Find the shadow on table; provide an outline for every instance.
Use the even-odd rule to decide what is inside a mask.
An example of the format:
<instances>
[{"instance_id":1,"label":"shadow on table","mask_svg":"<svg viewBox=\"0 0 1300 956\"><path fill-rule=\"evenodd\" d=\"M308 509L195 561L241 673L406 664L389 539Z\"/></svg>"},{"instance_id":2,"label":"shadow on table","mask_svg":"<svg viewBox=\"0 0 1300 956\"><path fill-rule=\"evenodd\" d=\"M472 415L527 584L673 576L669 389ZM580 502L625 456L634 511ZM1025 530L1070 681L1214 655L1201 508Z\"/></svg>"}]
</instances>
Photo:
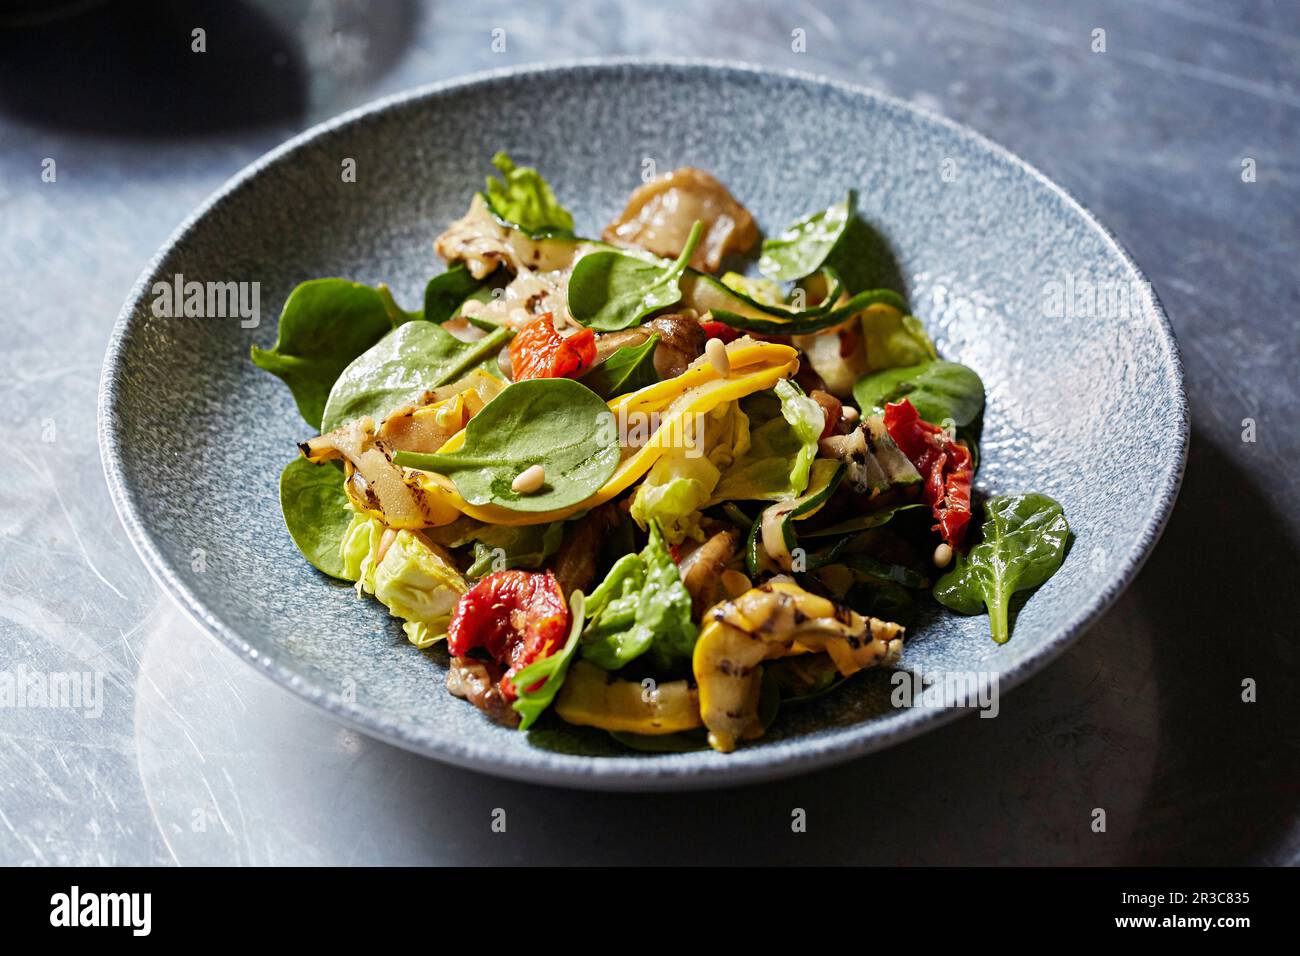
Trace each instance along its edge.
<instances>
[{"instance_id":1,"label":"shadow on table","mask_svg":"<svg viewBox=\"0 0 1300 956\"><path fill-rule=\"evenodd\" d=\"M1300 545L1286 537L1286 526L1276 507L1295 507L1295 502L1270 502L1265 489L1271 476L1244 473L1221 448L1194 433L1184 486L1163 542L1143 573L1137 594L1146 615L1156 621L1153 642L1155 679L1159 682L1159 741L1150 787L1140 809L1128 863L1220 864L1253 859L1286 844L1300 808L1300 688L1296 616L1287 612L1288 598L1296 597ZM1244 680L1256 682L1257 703L1243 702Z\"/></svg>"},{"instance_id":2,"label":"shadow on table","mask_svg":"<svg viewBox=\"0 0 1300 956\"><path fill-rule=\"evenodd\" d=\"M287 4L274 8L247 0L197 0L182 5L162 0L107 0L73 9L67 16L7 25L0 17L0 111L37 126L79 133L169 139L253 128L278 123L301 124L317 92L329 98L343 82L360 88L393 63L410 36L415 10L410 2L386 4L384 17L374 17L346 0L311 5ZM196 51L193 30L205 30L203 52Z\"/></svg>"}]
</instances>

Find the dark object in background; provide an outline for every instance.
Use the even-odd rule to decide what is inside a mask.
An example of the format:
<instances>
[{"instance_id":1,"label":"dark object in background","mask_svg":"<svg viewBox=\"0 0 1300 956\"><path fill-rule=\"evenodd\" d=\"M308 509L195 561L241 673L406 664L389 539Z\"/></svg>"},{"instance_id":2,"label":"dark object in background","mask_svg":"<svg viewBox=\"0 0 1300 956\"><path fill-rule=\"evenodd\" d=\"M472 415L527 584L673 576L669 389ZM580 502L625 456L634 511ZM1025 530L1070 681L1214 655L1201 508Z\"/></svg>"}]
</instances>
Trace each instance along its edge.
<instances>
[{"instance_id":1,"label":"dark object in background","mask_svg":"<svg viewBox=\"0 0 1300 956\"><path fill-rule=\"evenodd\" d=\"M203 0L182 4L158 0L76 0L63 4L0 0L0 111L32 124L86 132L167 138L297 120L307 113L307 80L295 39L254 5L234 0ZM203 28L206 52L193 51L193 30Z\"/></svg>"}]
</instances>

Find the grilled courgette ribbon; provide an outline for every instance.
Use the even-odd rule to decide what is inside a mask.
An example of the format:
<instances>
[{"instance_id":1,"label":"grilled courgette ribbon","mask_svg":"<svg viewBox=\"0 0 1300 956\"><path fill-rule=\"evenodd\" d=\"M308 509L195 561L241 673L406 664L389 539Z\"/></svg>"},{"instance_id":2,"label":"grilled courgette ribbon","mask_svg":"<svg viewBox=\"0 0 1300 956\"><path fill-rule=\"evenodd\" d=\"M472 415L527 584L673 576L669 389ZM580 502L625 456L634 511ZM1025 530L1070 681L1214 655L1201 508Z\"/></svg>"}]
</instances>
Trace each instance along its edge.
<instances>
[{"instance_id":1,"label":"grilled courgette ribbon","mask_svg":"<svg viewBox=\"0 0 1300 956\"><path fill-rule=\"evenodd\" d=\"M452 514L452 519L436 522L443 525L461 514L495 525L520 526L553 522L590 509L619 495L640 479L671 446L672 441L683 434L690 415L705 414L725 402L736 401L748 395L774 387L777 382L795 374L799 367L797 350L785 345L742 338L727 345L730 373L723 378L706 358L701 357L679 376L609 400L608 406L618 422L635 421L642 415L659 415L659 425L642 447L623 447L623 459L612 476L597 492L575 506L544 512L518 512L496 505L474 505L464 500L448 477L432 472L421 472L425 492L443 506L429 509L441 516ZM442 446L437 453L455 452L463 446L466 432L462 429Z\"/></svg>"}]
</instances>

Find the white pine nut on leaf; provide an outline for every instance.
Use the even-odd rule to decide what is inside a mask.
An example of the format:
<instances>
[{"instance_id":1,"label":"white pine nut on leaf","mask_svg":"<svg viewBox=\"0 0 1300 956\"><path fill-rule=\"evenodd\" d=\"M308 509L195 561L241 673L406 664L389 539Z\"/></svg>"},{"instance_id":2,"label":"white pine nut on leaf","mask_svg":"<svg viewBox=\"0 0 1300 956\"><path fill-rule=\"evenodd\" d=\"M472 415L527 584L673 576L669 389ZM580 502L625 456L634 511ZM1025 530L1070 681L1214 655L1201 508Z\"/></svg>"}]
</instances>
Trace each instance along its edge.
<instances>
[{"instance_id":1,"label":"white pine nut on leaf","mask_svg":"<svg viewBox=\"0 0 1300 956\"><path fill-rule=\"evenodd\" d=\"M513 481L511 486L513 491L519 494L529 494L540 489L545 482L545 474L543 466L539 464L535 464L521 472Z\"/></svg>"}]
</instances>

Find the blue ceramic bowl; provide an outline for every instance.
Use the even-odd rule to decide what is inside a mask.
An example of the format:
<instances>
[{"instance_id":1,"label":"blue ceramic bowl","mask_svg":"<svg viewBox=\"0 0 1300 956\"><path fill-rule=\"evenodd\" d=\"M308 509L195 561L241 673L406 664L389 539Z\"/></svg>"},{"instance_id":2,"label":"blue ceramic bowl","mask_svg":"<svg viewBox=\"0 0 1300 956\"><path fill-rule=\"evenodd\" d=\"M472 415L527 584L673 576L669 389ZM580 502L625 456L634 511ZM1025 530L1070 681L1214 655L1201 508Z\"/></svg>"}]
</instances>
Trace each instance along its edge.
<instances>
[{"instance_id":1,"label":"blue ceramic bowl","mask_svg":"<svg viewBox=\"0 0 1300 956\"><path fill-rule=\"evenodd\" d=\"M1027 603L1006 646L990 641L986 620L937 612L911 629L903 664L927 672L996 671L1002 691L1033 674L1080 635L1129 584L1161 533L1179 487L1189 429L1179 359L1167 319L1143 275L1111 234L1070 196L1026 164L967 129L868 91L806 77L716 64L620 61L513 70L427 87L339 117L286 143L243 171L192 215L145 270L122 312L105 359L100 403L100 435L108 482L127 532L156 578L205 628L269 677L361 731L443 760L518 779L590 788L662 789L739 783L808 770L894 744L961 712L891 707L889 676L870 672L821 700L786 709L768 736L734 753L641 754L623 751L602 734L552 720L528 733L502 729L444 691L442 657L413 649L381 606L323 578L301 558L280 523L277 477L306 433L285 386L247 361L250 344L270 346L279 305L298 281L331 274L392 286L400 302L417 303L425 280L438 270L430 240L466 207L498 149L544 172L585 233L593 234L620 209L648 159L662 172L688 163L716 173L770 231L857 188L860 210L892 250L903 289L947 356L977 369L989 389L978 487L990 492L1042 491L1061 501L1077 538L1060 572ZM158 318L151 313L152 286L179 274L189 280L258 282L264 321L246 329L239 319ZM356 160L356 182L342 182L343 160Z\"/></svg>"}]
</instances>

